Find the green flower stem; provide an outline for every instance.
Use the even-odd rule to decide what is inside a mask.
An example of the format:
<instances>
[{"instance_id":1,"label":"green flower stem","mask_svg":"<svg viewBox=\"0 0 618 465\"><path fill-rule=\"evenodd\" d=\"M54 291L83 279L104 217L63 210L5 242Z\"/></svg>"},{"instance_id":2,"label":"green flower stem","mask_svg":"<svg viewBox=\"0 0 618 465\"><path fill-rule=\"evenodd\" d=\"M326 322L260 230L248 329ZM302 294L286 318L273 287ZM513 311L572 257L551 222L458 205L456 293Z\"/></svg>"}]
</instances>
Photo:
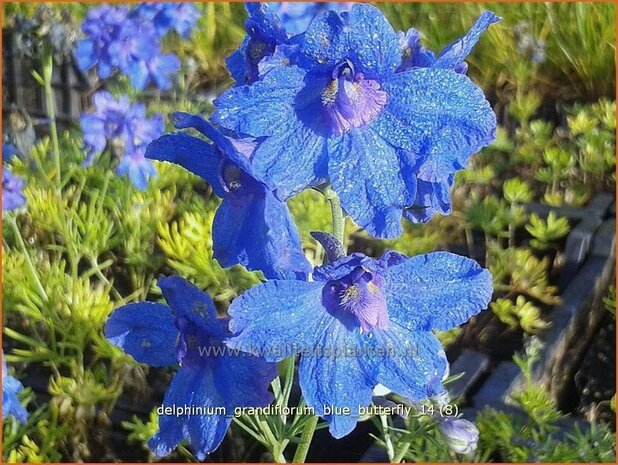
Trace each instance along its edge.
<instances>
[{"instance_id":1,"label":"green flower stem","mask_svg":"<svg viewBox=\"0 0 618 465\"><path fill-rule=\"evenodd\" d=\"M386 448L388 457L390 462L394 462L395 454L394 449L391 437L390 435L388 421L386 415L380 415L380 419L383 431Z\"/></svg>"},{"instance_id":2,"label":"green flower stem","mask_svg":"<svg viewBox=\"0 0 618 465\"><path fill-rule=\"evenodd\" d=\"M329 184L321 191L330 204L332 220L332 234L343 246L345 251L346 246L344 236L345 230L345 218L339 197Z\"/></svg>"},{"instance_id":3,"label":"green flower stem","mask_svg":"<svg viewBox=\"0 0 618 465\"><path fill-rule=\"evenodd\" d=\"M305 426L302 434L296 451L293 460L294 463L304 463L318 422L318 416L315 415L310 418Z\"/></svg>"},{"instance_id":4,"label":"green flower stem","mask_svg":"<svg viewBox=\"0 0 618 465\"><path fill-rule=\"evenodd\" d=\"M49 302L49 298L45 291L39 278L38 274L27 249L25 243L23 239L20 231L17 225L15 216L9 214L8 218L9 224L10 224L15 236L19 247L25 258L27 266L33 279L38 291L40 296L46 301L44 302Z\"/></svg>"},{"instance_id":5,"label":"green flower stem","mask_svg":"<svg viewBox=\"0 0 618 465\"><path fill-rule=\"evenodd\" d=\"M44 83L44 87L48 117L49 118L50 134L55 164L58 189L60 190L62 186L61 174L60 153L57 127L56 124L56 115L55 100L52 85L53 63L53 57L51 48L49 45L45 47L42 60L42 75Z\"/></svg>"}]
</instances>

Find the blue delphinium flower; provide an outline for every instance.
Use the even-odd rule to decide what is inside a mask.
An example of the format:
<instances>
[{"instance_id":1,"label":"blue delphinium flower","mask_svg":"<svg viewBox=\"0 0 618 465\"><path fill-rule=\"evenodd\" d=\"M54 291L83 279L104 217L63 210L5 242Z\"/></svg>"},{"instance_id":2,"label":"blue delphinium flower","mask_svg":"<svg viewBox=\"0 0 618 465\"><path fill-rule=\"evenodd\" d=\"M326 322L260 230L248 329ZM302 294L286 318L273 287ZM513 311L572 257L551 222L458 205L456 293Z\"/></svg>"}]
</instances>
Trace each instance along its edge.
<instances>
[{"instance_id":1,"label":"blue delphinium flower","mask_svg":"<svg viewBox=\"0 0 618 465\"><path fill-rule=\"evenodd\" d=\"M229 308L230 328L236 335L227 342L230 347L264 355L267 360L277 361L294 354L300 354L299 379L303 396L309 406L329 422L331 434L338 439L353 430L359 416L359 406L370 405L373 388L380 384L392 391L415 401L426 399L443 391L441 383L447 367L444 351L432 331L449 329L461 324L486 307L492 296L492 276L472 260L451 253L439 252L409 258L395 252L388 252L379 260L357 253L344 257L329 250L331 263L315 268L312 282L296 280L274 280L255 286L234 300ZM327 415L324 407L349 408L349 414Z\"/></svg>"},{"instance_id":2,"label":"blue delphinium flower","mask_svg":"<svg viewBox=\"0 0 618 465\"><path fill-rule=\"evenodd\" d=\"M125 7L104 5L90 9L82 25L82 30L86 37L79 41L75 54L77 65L83 72L96 66L99 79L108 79L117 68L128 76L133 87L139 90L144 89L151 80L162 90L169 90L172 85L171 77L179 70L180 62L174 54L162 54L160 40L154 25L136 15L131 15L131 10Z\"/></svg>"},{"instance_id":3,"label":"blue delphinium flower","mask_svg":"<svg viewBox=\"0 0 618 465\"><path fill-rule=\"evenodd\" d=\"M8 368L2 351L2 417L3 421L8 415L11 415L21 423L26 423L28 414L27 411L21 404L17 395L23 390L23 385L15 377L8 375Z\"/></svg>"},{"instance_id":4,"label":"blue delphinium flower","mask_svg":"<svg viewBox=\"0 0 618 465\"><path fill-rule=\"evenodd\" d=\"M347 213L373 236L391 238L402 234L401 218L404 211L416 204L417 176L424 181L440 182L465 165L470 156L493 140L496 126L495 116L482 91L465 76L445 68L418 68L397 72L403 60L397 35L380 11L371 5L354 5L350 11L339 14L332 11L318 15L301 37L293 64L274 66L254 83L229 89L216 100L213 121L225 128L263 140L252 157L252 167L257 178L276 187L281 196L286 197L328 180L338 194Z\"/></svg>"},{"instance_id":5,"label":"blue delphinium flower","mask_svg":"<svg viewBox=\"0 0 618 465\"><path fill-rule=\"evenodd\" d=\"M190 2L145 2L138 5L133 13L143 20L151 21L160 37L165 36L170 30L174 30L177 34L183 38L188 38L192 30L195 26L200 15L200 11L196 8L195 4Z\"/></svg>"},{"instance_id":6,"label":"blue delphinium flower","mask_svg":"<svg viewBox=\"0 0 618 465\"><path fill-rule=\"evenodd\" d=\"M2 195L2 210L3 212L17 209L25 205L26 199L23 193L23 190L25 186L25 180L20 177L15 175L7 168L3 166Z\"/></svg>"},{"instance_id":7,"label":"blue delphinium flower","mask_svg":"<svg viewBox=\"0 0 618 465\"><path fill-rule=\"evenodd\" d=\"M259 63L266 57L273 55L278 47L285 47L288 43L288 35L278 16L269 10L265 3L244 3L248 16L245 22L245 28L247 35L237 50L226 59L226 65L233 79L239 84L249 84L257 80L260 74L258 67Z\"/></svg>"},{"instance_id":8,"label":"blue delphinium flower","mask_svg":"<svg viewBox=\"0 0 618 465\"><path fill-rule=\"evenodd\" d=\"M120 161L117 169L118 175L127 175L135 186L141 190L146 189L149 177L156 177L156 170L152 162L144 157L146 146L163 133L164 125L162 116L158 114L148 117L146 113L146 106L140 103L130 103L126 96L120 96L117 100L108 91L100 91L93 96L94 112L83 114L80 121L87 155L85 165L90 164L95 156L99 154L109 145L119 157Z\"/></svg>"},{"instance_id":9,"label":"blue delphinium flower","mask_svg":"<svg viewBox=\"0 0 618 465\"><path fill-rule=\"evenodd\" d=\"M202 460L221 443L230 424L233 410L239 407L255 407L268 405L273 397L267 388L276 374L276 365L268 363L262 359L226 349L222 341L230 335L227 319L218 318L213 302L208 295L179 277L161 278L158 283L168 304L142 302L125 305L113 312L105 326L105 335L110 341L140 362L156 367L166 367L178 363L180 367L166 393L163 402L163 412L168 408L182 409L182 415L166 414L159 417L159 431L149 440L149 445L158 456L168 455L183 439L190 442L198 459ZM188 412L187 408L212 409L201 414ZM214 407L222 407L228 415L215 411Z\"/></svg>"},{"instance_id":10,"label":"blue delphinium flower","mask_svg":"<svg viewBox=\"0 0 618 465\"><path fill-rule=\"evenodd\" d=\"M287 32L293 34L299 34L305 32L314 17L319 13L327 10L342 11L349 9L354 4L351 2L268 2L267 5L281 20Z\"/></svg>"},{"instance_id":11,"label":"blue delphinium flower","mask_svg":"<svg viewBox=\"0 0 618 465\"><path fill-rule=\"evenodd\" d=\"M211 185L215 194L223 199L215 215L213 226L213 256L225 267L241 264L250 270L261 270L267 278L278 278L305 277L310 271L310 266L304 255L296 227L283 197L263 183L255 179L250 162L251 157L259 144L250 139L237 139L226 136L200 117L176 112L176 128L194 128L211 140L211 144L202 139L183 133L175 133L163 136L149 145L146 154L148 158L175 163L203 178Z\"/></svg>"}]
</instances>

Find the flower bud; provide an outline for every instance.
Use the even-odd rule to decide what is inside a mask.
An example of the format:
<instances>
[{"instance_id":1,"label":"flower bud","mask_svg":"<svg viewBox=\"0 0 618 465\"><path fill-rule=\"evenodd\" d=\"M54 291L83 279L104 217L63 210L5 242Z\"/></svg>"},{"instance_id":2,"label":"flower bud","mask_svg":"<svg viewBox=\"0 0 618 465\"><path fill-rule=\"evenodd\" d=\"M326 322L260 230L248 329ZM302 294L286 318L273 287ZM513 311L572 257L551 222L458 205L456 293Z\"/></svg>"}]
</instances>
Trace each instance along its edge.
<instances>
[{"instance_id":1,"label":"flower bud","mask_svg":"<svg viewBox=\"0 0 618 465\"><path fill-rule=\"evenodd\" d=\"M473 455L476 449L479 437L479 432L474 423L464 419L444 419L439 425L439 430L446 441L451 451L468 456Z\"/></svg>"}]
</instances>

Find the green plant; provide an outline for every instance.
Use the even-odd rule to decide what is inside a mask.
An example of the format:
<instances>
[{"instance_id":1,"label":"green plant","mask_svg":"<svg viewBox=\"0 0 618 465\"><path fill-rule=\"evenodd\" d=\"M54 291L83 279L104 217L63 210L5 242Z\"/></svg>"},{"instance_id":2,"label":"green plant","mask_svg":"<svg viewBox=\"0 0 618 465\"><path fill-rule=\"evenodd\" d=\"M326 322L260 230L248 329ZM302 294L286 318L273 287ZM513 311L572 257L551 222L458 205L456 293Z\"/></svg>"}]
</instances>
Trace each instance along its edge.
<instances>
[{"instance_id":1,"label":"green plant","mask_svg":"<svg viewBox=\"0 0 618 465\"><path fill-rule=\"evenodd\" d=\"M543 320L541 316L541 310L531 302L527 301L521 294L514 302L510 299L499 298L489 305L494 314L504 323L512 327L521 327L527 334L534 334L543 329L548 328L548 323Z\"/></svg>"},{"instance_id":2,"label":"green plant","mask_svg":"<svg viewBox=\"0 0 618 465\"><path fill-rule=\"evenodd\" d=\"M567 235L570 230L570 225L567 218L557 217L554 212L550 212L546 220L544 220L535 214L532 214L529 219L529 224L526 225L526 230L535 238L530 241L530 243L533 247L540 250L545 250L549 248L552 243Z\"/></svg>"}]
</instances>

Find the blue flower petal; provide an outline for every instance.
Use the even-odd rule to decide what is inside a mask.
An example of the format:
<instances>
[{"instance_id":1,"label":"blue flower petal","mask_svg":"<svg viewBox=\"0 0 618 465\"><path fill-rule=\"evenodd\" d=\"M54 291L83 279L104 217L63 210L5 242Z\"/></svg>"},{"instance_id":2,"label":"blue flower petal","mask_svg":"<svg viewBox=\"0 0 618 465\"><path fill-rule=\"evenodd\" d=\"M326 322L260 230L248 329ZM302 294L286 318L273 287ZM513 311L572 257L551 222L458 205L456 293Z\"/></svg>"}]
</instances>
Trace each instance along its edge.
<instances>
[{"instance_id":1,"label":"blue flower petal","mask_svg":"<svg viewBox=\"0 0 618 465\"><path fill-rule=\"evenodd\" d=\"M409 329L438 330L446 330L464 323L471 317L486 308L491 299L493 290L491 274L469 258L446 252L437 252L416 256L387 269L383 276L384 292L387 297L387 303L391 320Z\"/></svg>"},{"instance_id":2,"label":"blue flower petal","mask_svg":"<svg viewBox=\"0 0 618 465\"><path fill-rule=\"evenodd\" d=\"M440 383L446 371L447 363L446 356L441 344L431 331L410 331L392 322L387 330L376 335L384 354L389 354L376 359L378 374L377 381L392 391L411 400L423 400L441 392Z\"/></svg>"},{"instance_id":3,"label":"blue flower petal","mask_svg":"<svg viewBox=\"0 0 618 465\"><path fill-rule=\"evenodd\" d=\"M182 133L174 133L162 136L149 144L146 150L146 158L178 164L189 171L199 176L208 182L212 187L216 195L224 198L225 192L220 176L219 169L222 159L221 154L215 150L214 146L199 138Z\"/></svg>"},{"instance_id":4,"label":"blue flower petal","mask_svg":"<svg viewBox=\"0 0 618 465\"><path fill-rule=\"evenodd\" d=\"M334 319L322 305L322 285L303 281L287 281L273 280L251 288L233 301L228 311L231 317L230 330L236 335L225 342L228 346L264 357L267 361L280 361L305 349L312 347Z\"/></svg>"},{"instance_id":5,"label":"blue flower petal","mask_svg":"<svg viewBox=\"0 0 618 465\"><path fill-rule=\"evenodd\" d=\"M306 404L315 409L316 414L324 417L329 424L329 430L333 437L340 438L350 433L355 427L359 417L359 406L369 406L371 401L372 391L376 384L374 373L367 369L362 352L369 339L364 335L359 335L357 331L351 332L338 320L333 319L329 326L319 333L319 340L310 353L302 355L299 368L299 382ZM349 414L326 415L325 408L349 408ZM350 354L349 350L359 352Z\"/></svg>"},{"instance_id":6,"label":"blue flower petal","mask_svg":"<svg viewBox=\"0 0 618 465\"><path fill-rule=\"evenodd\" d=\"M81 39L77 44L74 54L78 68L82 71L87 71L95 65L97 61L97 55L95 52L95 44L93 40L89 39Z\"/></svg>"},{"instance_id":7,"label":"blue flower petal","mask_svg":"<svg viewBox=\"0 0 618 465\"><path fill-rule=\"evenodd\" d=\"M223 336L227 331L227 321L217 316L216 309L212 300L208 294L186 280L177 276L170 276L168 277L160 277L157 284L160 287L164 297L176 316L185 318L204 330L208 334L212 336Z\"/></svg>"},{"instance_id":8,"label":"blue flower petal","mask_svg":"<svg viewBox=\"0 0 618 465\"><path fill-rule=\"evenodd\" d=\"M257 178L267 183L276 190L279 196L284 199L301 192L308 187L317 185L325 181L327 177L327 161L326 140L316 134L297 120L287 126L287 131L277 133L265 139L258 147L253 157L252 164L253 171Z\"/></svg>"},{"instance_id":9,"label":"blue flower petal","mask_svg":"<svg viewBox=\"0 0 618 465\"><path fill-rule=\"evenodd\" d=\"M204 460L205 456L215 450L223 440L231 422L225 415L209 414L179 415L159 415L159 431L149 441L149 446L158 457L168 455L183 439L189 441L198 460ZM182 366L177 373L167 391L163 403L163 408L170 407L178 409L186 406L199 408L226 407L214 384L212 369L206 368L199 370L192 370Z\"/></svg>"},{"instance_id":10,"label":"blue flower petal","mask_svg":"<svg viewBox=\"0 0 618 465\"><path fill-rule=\"evenodd\" d=\"M395 146L409 151L412 159L417 160L419 178L428 181L438 181L446 178L455 171L464 168L469 156L488 144L495 138L496 118L481 89L476 86L465 76L450 70L421 68L418 68L395 75L384 86L389 94L397 97L391 99L380 118L371 125L385 139Z\"/></svg>"},{"instance_id":11,"label":"blue flower petal","mask_svg":"<svg viewBox=\"0 0 618 465\"><path fill-rule=\"evenodd\" d=\"M261 270L268 279L303 277L312 270L303 253L299 235L288 208L286 204L277 198L267 189L261 186L259 192L237 196L231 194L225 198L216 213L213 223L213 255L224 268L240 264L251 270Z\"/></svg>"},{"instance_id":12,"label":"blue flower petal","mask_svg":"<svg viewBox=\"0 0 618 465\"><path fill-rule=\"evenodd\" d=\"M239 48L227 57L225 61L227 69L231 76L238 85L242 85L245 84L245 73L246 69L245 64L245 59L246 51L250 38L246 35Z\"/></svg>"},{"instance_id":13,"label":"blue flower petal","mask_svg":"<svg viewBox=\"0 0 618 465\"><path fill-rule=\"evenodd\" d=\"M314 19L305 34L301 48L301 52L315 63L330 65L336 65L347 59L352 59L359 67L358 71L369 77L383 76L395 72L401 61L401 54L397 35L385 17L376 7L365 4L353 5L352 10L340 14L331 11L320 14Z\"/></svg>"},{"instance_id":14,"label":"blue flower petal","mask_svg":"<svg viewBox=\"0 0 618 465\"><path fill-rule=\"evenodd\" d=\"M240 167L249 174L254 177L251 159L257 145L254 139L250 138L239 138L235 132L231 131L227 135L222 132L220 128L216 128L206 120L198 115L194 115L182 112L175 112L173 115L176 128L181 129L193 128L205 136L213 142L214 146L219 148L226 158L230 160Z\"/></svg>"},{"instance_id":15,"label":"blue flower petal","mask_svg":"<svg viewBox=\"0 0 618 465\"><path fill-rule=\"evenodd\" d=\"M454 69L457 65L461 64L470 53L482 35L488 28L492 24L502 19L490 11L486 11L481 14L472 27L464 36L451 43L442 50L434 63L431 67L438 68Z\"/></svg>"},{"instance_id":16,"label":"blue flower petal","mask_svg":"<svg viewBox=\"0 0 618 465\"><path fill-rule=\"evenodd\" d=\"M119 308L112 313L105 326L105 336L113 343L141 363L156 367L168 366L176 363L175 347L179 333L175 326L175 320L169 307L163 304L143 302L141 303L131 303Z\"/></svg>"},{"instance_id":17,"label":"blue flower petal","mask_svg":"<svg viewBox=\"0 0 618 465\"><path fill-rule=\"evenodd\" d=\"M425 223L431 219L435 214L447 215L451 213L451 204L450 193L454 180L454 176L452 173L445 181L433 182L424 181L419 179L417 183L417 196L414 205L404 210L404 217L412 223Z\"/></svg>"},{"instance_id":18,"label":"blue flower petal","mask_svg":"<svg viewBox=\"0 0 618 465\"><path fill-rule=\"evenodd\" d=\"M384 238L398 237L402 232L401 219L402 209L414 201L415 191L410 192L406 183L402 177L403 173L400 167L400 161L395 149L381 137L370 129L352 130L338 138L330 139L328 144L330 157L329 164L330 181L341 199L343 207L350 216L372 236ZM409 177L414 176L409 172Z\"/></svg>"},{"instance_id":19,"label":"blue flower petal","mask_svg":"<svg viewBox=\"0 0 618 465\"><path fill-rule=\"evenodd\" d=\"M270 384L277 374L277 364L266 362L265 360L243 352L227 348L228 355L217 359L213 369L215 383L228 409L232 410L237 407L259 407L269 405L273 400L274 396L269 390Z\"/></svg>"},{"instance_id":20,"label":"blue flower petal","mask_svg":"<svg viewBox=\"0 0 618 465\"><path fill-rule=\"evenodd\" d=\"M266 73L262 79L250 85L240 86L229 89L214 101L215 110L212 116L214 122L228 129L255 137L268 136L287 130L291 121L296 119L294 104L297 93L302 88L305 72L295 66L277 67Z\"/></svg>"}]
</instances>

